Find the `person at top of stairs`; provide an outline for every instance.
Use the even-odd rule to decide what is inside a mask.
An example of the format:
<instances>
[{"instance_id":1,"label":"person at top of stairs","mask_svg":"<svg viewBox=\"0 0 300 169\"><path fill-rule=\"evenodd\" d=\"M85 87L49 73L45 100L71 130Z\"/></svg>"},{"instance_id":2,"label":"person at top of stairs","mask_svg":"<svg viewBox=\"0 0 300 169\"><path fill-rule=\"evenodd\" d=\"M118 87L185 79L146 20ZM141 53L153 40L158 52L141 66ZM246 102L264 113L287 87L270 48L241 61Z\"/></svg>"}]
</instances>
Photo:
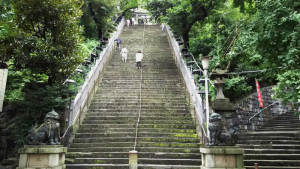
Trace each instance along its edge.
<instances>
[{"instance_id":1,"label":"person at top of stairs","mask_svg":"<svg viewBox=\"0 0 300 169\"><path fill-rule=\"evenodd\" d=\"M139 50L137 54L136 55L136 64L138 69L141 69L142 64L141 64L143 57L143 55L140 50Z\"/></svg>"},{"instance_id":2,"label":"person at top of stairs","mask_svg":"<svg viewBox=\"0 0 300 169\"><path fill-rule=\"evenodd\" d=\"M163 33L164 31L165 26L163 22L160 27L161 27L162 31Z\"/></svg>"},{"instance_id":3,"label":"person at top of stairs","mask_svg":"<svg viewBox=\"0 0 300 169\"><path fill-rule=\"evenodd\" d=\"M126 63L127 59L127 57L128 51L126 47L124 46L121 51L120 54L122 57L122 61Z\"/></svg>"}]
</instances>

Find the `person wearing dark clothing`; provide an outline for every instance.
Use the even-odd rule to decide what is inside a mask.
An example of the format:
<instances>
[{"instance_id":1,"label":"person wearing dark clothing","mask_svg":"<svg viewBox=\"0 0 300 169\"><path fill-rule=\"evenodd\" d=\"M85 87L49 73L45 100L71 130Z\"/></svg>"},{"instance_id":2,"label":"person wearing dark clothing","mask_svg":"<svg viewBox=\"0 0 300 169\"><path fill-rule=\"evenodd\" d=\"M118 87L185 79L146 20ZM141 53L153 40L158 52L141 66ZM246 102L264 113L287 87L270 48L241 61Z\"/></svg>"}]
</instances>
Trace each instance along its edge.
<instances>
[{"instance_id":1,"label":"person wearing dark clothing","mask_svg":"<svg viewBox=\"0 0 300 169\"><path fill-rule=\"evenodd\" d=\"M117 42L117 47L119 51L120 47L121 43L122 43L120 38L116 38L118 39L113 40Z\"/></svg>"}]
</instances>

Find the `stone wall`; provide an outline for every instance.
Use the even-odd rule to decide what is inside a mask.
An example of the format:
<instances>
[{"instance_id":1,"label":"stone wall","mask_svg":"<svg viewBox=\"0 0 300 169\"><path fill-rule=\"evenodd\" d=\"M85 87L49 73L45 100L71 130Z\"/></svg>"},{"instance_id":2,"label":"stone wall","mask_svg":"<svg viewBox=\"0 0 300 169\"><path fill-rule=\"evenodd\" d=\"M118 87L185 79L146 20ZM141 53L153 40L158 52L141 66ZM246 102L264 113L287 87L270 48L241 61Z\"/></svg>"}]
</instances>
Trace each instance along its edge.
<instances>
[{"instance_id":1,"label":"stone wall","mask_svg":"<svg viewBox=\"0 0 300 169\"><path fill-rule=\"evenodd\" d=\"M261 115L258 115L251 120L253 125L248 124L249 117L250 118L259 112L259 107L257 93L254 93L238 102L236 104L238 108L237 111L238 116L240 120L240 126L241 132L246 132L257 128L261 125L268 122L270 120L280 114L284 113L288 111L288 107L283 105L282 104L282 103L277 100L273 100L271 97L274 93L275 92L271 89L275 86L271 86L267 87L261 88L261 92L263 103L263 110Z\"/></svg>"},{"instance_id":2,"label":"stone wall","mask_svg":"<svg viewBox=\"0 0 300 169\"><path fill-rule=\"evenodd\" d=\"M0 112L2 112L3 106L4 97L5 93L6 83L7 79L8 69L0 69Z\"/></svg>"}]
</instances>

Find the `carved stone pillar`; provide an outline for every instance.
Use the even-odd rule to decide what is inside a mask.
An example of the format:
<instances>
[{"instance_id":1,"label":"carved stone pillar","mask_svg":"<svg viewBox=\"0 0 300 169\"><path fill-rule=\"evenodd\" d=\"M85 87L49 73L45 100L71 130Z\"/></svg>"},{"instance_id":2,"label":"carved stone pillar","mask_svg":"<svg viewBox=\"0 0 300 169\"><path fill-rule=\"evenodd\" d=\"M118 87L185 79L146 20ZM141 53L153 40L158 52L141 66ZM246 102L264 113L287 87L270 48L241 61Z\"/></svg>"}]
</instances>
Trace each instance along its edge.
<instances>
[{"instance_id":1,"label":"carved stone pillar","mask_svg":"<svg viewBox=\"0 0 300 169\"><path fill-rule=\"evenodd\" d=\"M19 151L20 156L19 165L16 169L38 169L42 168L53 169L64 169L66 168L65 161L65 154L67 151L67 147L63 147L62 145L25 145L24 148L20 148Z\"/></svg>"}]
</instances>

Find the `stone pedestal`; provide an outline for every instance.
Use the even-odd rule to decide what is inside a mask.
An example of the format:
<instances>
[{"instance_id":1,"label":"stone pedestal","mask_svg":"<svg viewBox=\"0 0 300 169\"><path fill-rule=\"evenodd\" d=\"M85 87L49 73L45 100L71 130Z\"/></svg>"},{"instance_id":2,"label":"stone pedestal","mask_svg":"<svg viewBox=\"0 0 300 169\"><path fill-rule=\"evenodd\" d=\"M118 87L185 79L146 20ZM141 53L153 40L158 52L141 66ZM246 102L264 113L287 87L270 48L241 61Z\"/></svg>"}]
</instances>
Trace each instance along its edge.
<instances>
[{"instance_id":1,"label":"stone pedestal","mask_svg":"<svg viewBox=\"0 0 300 169\"><path fill-rule=\"evenodd\" d=\"M228 98L225 98L221 99L215 99L212 103L212 107L214 111L222 116L223 121L227 127L228 129L230 124L232 121L234 125L238 125L239 122L238 117L236 112L237 108L236 106L231 103L230 102Z\"/></svg>"},{"instance_id":2,"label":"stone pedestal","mask_svg":"<svg viewBox=\"0 0 300 169\"><path fill-rule=\"evenodd\" d=\"M201 169L245 169L244 166L243 158L244 150L236 146L213 146L205 148L200 148L200 150L202 158L202 162Z\"/></svg>"},{"instance_id":3,"label":"stone pedestal","mask_svg":"<svg viewBox=\"0 0 300 169\"><path fill-rule=\"evenodd\" d=\"M67 147L63 147L62 145L25 145L24 148L20 148L18 152L19 152L20 156L19 167L16 168L18 169L64 169L66 168L65 161L65 154L67 151Z\"/></svg>"}]
</instances>

